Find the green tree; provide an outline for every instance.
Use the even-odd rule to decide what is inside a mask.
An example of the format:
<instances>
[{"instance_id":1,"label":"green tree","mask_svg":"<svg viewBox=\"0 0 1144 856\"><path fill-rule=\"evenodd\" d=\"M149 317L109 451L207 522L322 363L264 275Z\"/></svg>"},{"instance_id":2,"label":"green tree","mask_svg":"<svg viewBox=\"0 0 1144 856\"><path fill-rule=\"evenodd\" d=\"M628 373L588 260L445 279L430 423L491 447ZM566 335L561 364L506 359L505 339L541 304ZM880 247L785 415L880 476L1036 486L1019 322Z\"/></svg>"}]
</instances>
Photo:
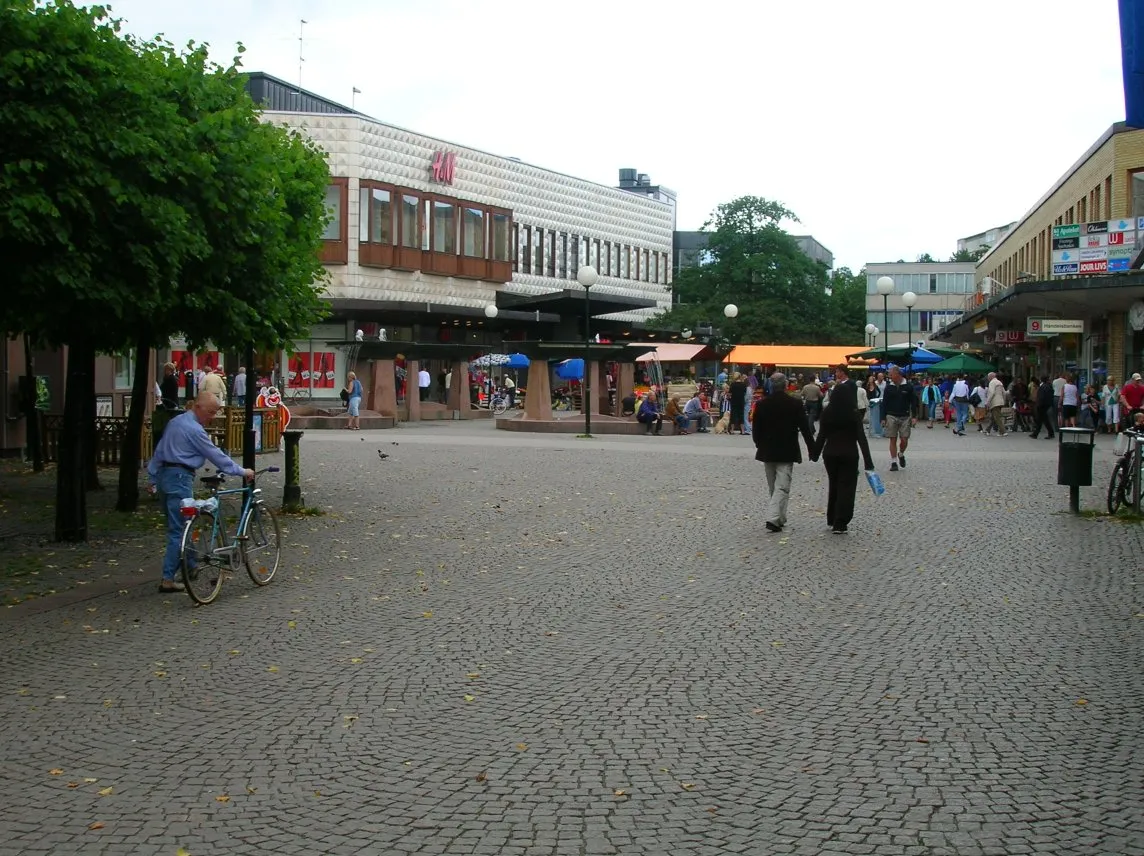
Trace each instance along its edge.
<instances>
[{"instance_id":1,"label":"green tree","mask_svg":"<svg viewBox=\"0 0 1144 856\"><path fill-rule=\"evenodd\" d=\"M937 260L933 258L929 253L923 253L918 255L916 259L917 263L935 263Z\"/></svg>"},{"instance_id":2,"label":"green tree","mask_svg":"<svg viewBox=\"0 0 1144 856\"><path fill-rule=\"evenodd\" d=\"M6 299L0 306L0 331L24 331L43 344L69 347L67 390L57 483L56 537L61 541L86 538L86 491L92 482L95 353L121 353L134 346L138 358L131 426L138 432L149 395L144 378L151 348L181 331L194 343L279 345L320 313L321 269L317 259L327 175L320 154L296 137L259 122L236 67L221 69L207 64L205 49L192 45L181 55L167 43L141 42L122 35L102 8L78 9L68 1L11 0L0 8L0 252L7 264ZM138 433L125 449L133 462L119 474L136 485ZM121 492L120 508L133 507L137 486Z\"/></svg>"},{"instance_id":3,"label":"green tree","mask_svg":"<svg viewBox=\"0 0 1144 856\"><path fill-rule=\"evenodd\" d=\"M747 195L719 206L702 230L709 236L706 264L681 271L672 287L681 304L655 318L658 324L665 327L693 326L707 322L718 325L728 336L739 341L801 343L829 342L834 334L822 324L829 305L827 268L803 254L794 238L781 228L781 221L799 222L795 214L780 203ZM736 305L740 312L735 320L724 319L723 307L730 302Z\"/></svg>"},{"instance_id":4,"label":"green tree","mask_svg":"<svg viewBox=\"0 0 1144 856\"><path fill-rule=\"evenodd\" d=\"M830 281L831 287L829 315L829 327L836 336L837 343L861 343L865 341L867 276L864 268L856 274L846 267L841 267L834 271Z\"/></svg>"},{"instance_id":5,"label":"green tree","mask_svg":"<svg viewBox=\"0 0 1144 856\"><path fill-rule=\"evenodd\" d=\"M960 249L951 255L949 262L978 262L989 250L989 245L981 245L976 249L972 250L966 249Z\"/></svg>"}]
</instances>

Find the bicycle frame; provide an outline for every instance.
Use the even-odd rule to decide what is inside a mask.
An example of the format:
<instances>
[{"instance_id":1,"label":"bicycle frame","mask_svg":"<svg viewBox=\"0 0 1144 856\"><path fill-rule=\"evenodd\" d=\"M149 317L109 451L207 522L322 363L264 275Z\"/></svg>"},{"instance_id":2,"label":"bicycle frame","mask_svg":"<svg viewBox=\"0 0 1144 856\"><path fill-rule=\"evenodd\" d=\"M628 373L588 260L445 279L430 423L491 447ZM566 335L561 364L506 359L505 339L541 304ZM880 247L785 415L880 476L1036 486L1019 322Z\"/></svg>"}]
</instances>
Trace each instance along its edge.
<instances>
[{"instance_id":1,"label":"bicycle frame","mask_svg":"<svg viewBox=\"0 0 1144 856\"><path fill-rule=\"evenodd\" d=\"M211 534L212 541L218 534L218 540L227 544L228 549L236 549L238 542L238 533L242 533L248 522L253 507L261 492L254 481L237 488L223 489L216 485L211 487L209 495L220 499L225 496L243 493L242 509L238 517L238 524L235 530L236 537L232 540L227 537L226 520L227 516L222 501L218 503L217 509L212 513L213 519ZM183 507L184 518L191 520L200 513L200 509L193 507ZM264 473L280 471L278 467L269 467L256 472L256 476Z\"/></svg>"}]
</instances>

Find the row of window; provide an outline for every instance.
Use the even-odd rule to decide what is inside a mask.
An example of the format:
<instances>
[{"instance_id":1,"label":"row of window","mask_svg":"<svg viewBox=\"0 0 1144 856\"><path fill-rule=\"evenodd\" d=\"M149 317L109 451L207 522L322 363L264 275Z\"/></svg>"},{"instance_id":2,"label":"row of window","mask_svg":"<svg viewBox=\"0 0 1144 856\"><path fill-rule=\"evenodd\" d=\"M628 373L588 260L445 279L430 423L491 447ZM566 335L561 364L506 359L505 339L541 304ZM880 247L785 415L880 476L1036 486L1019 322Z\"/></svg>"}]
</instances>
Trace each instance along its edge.
<instances>
[{"instance_id":1,"label":"row of window","mask_svg":"<svg viewBox=\"0 0 1144 856\"><path fill-rule=\"evenodd\" d=\"M670 266L670 254L549 229L514 223L514 270L527 274L574 280L581 265L592 265L601 276L667 285Z\"/></svg>"},{"instance_id":2,"label":"row of window","mask_svg":"<svg viewBox=\"0 0 1144 856\"><path fill-rule=\"evenodd\" d=\"M928 334L936 332L940 329L942 322L951 322L962 314L961 310L916 311L911 312L892 310L887 313L881 311L867 310L866 323L872 323L879 328L879 333L885 332L884 328L888 322L890 333L916 333Z\"/></svg>"},{"instance_id":3,"label":"row of window","mask_svg":"<svg viewBox=\"0 0 1144 856\"><path fill-rule=\"evenodd\" d=\"M409 267L398 251L409 250L459 257L461 275L479 275L472 262L512 263L513 271L574 281L580 265L591 264L603 276L665 285L669 282L670 254L513 222L511 211L447 196L362 179L358 194L358 228L359 262L366 265ZM335 264L348 261L348 179L336 177L326 190L326 204L330 217L322 237L327 243L322 260ZM428 265L432 272L453 273L453 269Z\"/></svg>"},{"instance_id":4,"label":"row of window","mask_svg":"<svg viewBox=\"0 0 1144 856\"><path fill-rule=\"evenodd\" d=\"M912 290L915 294L967 294L975 291L974 273L917 273L913 274L891 274L895 284L895 294L900 295ZM877 294L876 282L883 274L872 273L867 275L867 294Z\"/></svg>"}]
</instances>

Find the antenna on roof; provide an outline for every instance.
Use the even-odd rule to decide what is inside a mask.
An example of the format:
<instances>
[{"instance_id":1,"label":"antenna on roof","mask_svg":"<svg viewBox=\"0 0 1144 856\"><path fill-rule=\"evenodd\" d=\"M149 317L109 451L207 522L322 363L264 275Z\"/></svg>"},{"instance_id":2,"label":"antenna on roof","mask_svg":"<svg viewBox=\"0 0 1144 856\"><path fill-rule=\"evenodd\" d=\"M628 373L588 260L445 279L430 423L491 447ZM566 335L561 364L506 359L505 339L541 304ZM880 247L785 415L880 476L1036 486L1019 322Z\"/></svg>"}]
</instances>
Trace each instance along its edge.
<instances>
[{"instance_id":1,"label":"antenna on roof","mask_svg":"<svg viewBox=\"0 0 1144 856\"><path fill-rule=\"evenodd\" d=\"M303 41L304 27L308 22L304 19L300 19L299 38L299 55L298 94L301 95L302 85L302 70L304 61L303 52Z\"/></svg>"}]
</instances>

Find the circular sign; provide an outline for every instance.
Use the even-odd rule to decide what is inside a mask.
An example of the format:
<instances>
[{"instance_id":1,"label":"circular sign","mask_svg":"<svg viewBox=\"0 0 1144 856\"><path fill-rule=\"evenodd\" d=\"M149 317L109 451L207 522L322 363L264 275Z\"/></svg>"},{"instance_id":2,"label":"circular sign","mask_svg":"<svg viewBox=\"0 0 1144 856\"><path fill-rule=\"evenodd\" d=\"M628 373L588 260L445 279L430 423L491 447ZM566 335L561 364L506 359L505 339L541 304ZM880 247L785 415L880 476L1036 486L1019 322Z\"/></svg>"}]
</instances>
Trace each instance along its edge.
<instances>
[{"instance_id":1,"label":"circular sign","mask_svg":"<svg viewBox=\"0 0 1144 856\"><path fill-rule=\"evenodd\" d=\"M1037 333L1041 332L1042 324L1040 320L1031 320L1029 325L1031 333Z\"/></svg>"}]
</instances>

